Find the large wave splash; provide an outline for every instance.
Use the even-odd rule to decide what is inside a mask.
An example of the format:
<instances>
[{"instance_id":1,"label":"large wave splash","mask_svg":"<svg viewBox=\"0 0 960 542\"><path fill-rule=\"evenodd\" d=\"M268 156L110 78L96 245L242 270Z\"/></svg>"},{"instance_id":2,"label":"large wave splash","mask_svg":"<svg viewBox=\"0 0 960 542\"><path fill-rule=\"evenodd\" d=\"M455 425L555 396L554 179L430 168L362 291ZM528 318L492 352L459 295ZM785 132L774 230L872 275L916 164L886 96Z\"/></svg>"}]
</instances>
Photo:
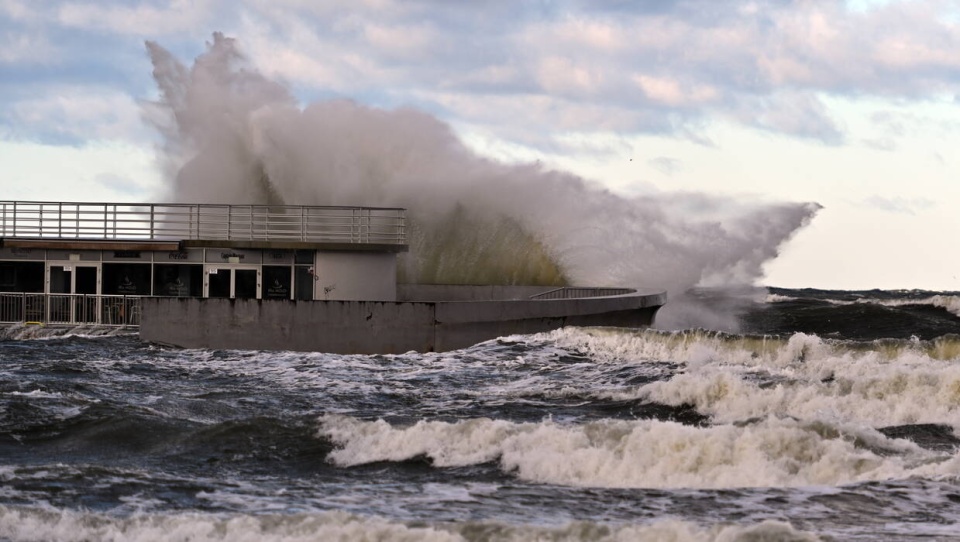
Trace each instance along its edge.
<instances>
[{"instance_id":1,"label":"large wave splash","mask_svg":"<svg viewBox=\"0 0 960 542\"><path fill-rule=\"evenodd\" d=\"M380 110L345 100L320 101L301 106L289 90L259 73L241 54L234 39L217 34L189 69L156 43L146 42L161 99L145 106L146 119L158 128L164 138L160 158L167 183L165 200L203 203L395 206L408 208L411 250L401 261L401 280L410 282L605 285L667 289L672 299L657 321L661 327L701 326L734 329L736 323L680 302L680 295L697 285L751 285L762 276L762 264L777 256L778 248L815 214L817 204L769 204L692 194L663 194L629 198L619 196L566 172L548 170L537 164L504 164L478 155L463 144L450 127L427 113L411 109Z\"/></svg>"}]
</instances>

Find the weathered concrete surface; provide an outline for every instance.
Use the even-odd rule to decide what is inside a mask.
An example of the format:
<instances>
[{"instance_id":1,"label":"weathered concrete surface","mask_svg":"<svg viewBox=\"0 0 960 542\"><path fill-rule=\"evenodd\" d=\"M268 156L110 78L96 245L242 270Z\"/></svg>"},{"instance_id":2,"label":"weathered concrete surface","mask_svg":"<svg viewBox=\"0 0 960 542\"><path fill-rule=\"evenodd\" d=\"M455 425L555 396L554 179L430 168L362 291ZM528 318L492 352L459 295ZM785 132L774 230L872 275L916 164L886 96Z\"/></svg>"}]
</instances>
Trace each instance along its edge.
<instances>
[{"instance_id":1,"label":"weathered concrete surface","mask_svg":"<svg viewBox=\"0 0 960 542\"><path fill-rule=\"evenodd\" d=\"M476 301L529 299L530 296L557 289L551 286L503 285L458 285L436 284L417 284L399 283L397 287L397 301Z\"/></svg>"},{"instance_id":2,"label":"weathered concrete surface","mask_svg":"<svg viewBox=\"0 0 960 542\"><path fill-rule=\"evenodd\" d=\"M397 301L396 283L397 263L395 254L384 252L354 252L318 251L315 256L315 283L314 300L335 300L358 301L364 300L385 301Z\"/></svg>"},{"instance_id":3,"label":"weathered concrete surface","mask_svg":"<svg viewBox=\"0 0 960 542\"><path fill-rule=\"evenodd\" d=\"M367 354L433 350L432 324L434 320L434 305L426 303L363 302L357 301L311 301L195 298L143 298L140 334L141 340L192 348L246 349L316 351Z\"/></svg>"},{"instance_id":4,"label":"weathered concrete surface","mask_svg":"<svg viewBox=\"0 0 960 542\"><path fill-rule=\"evenodd\" d=\"M570 325L583 326L647 327L653 323L656 312L665 301L665 296L658 294L575 299L454 302L436 302L435 340L437 352L461 348L501 336L544 332Z\"/></svg>"},{"instance_id":5,"label":"weathered concrete surface","mask_svg":"<svg viewBox=\"0 0 960 542\"><path fill-rule=\"evenodd\" d=\"M502 336L548 331L568 325L593 326L645 327L652 324L656 312L665 301L664 293L636 293L620 296L549 300L443 301L416 302L245 300L182 298L143 298L140 334L141 340L192 348L207 348L318 351L348 354L402 353L409 351L446 351L465 347Z\"/></svg>"}]
</instances>

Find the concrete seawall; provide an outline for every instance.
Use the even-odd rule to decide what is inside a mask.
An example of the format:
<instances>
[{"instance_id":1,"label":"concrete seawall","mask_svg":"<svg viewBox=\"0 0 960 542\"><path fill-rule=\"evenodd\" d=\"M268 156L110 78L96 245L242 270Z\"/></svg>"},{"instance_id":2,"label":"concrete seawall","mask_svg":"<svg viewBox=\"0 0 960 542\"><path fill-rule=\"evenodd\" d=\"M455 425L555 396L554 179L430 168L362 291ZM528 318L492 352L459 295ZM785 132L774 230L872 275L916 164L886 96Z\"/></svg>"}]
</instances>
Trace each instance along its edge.
<instances>
[{"instance_id":1,"label":"concrete seawall","mask_svg":"<svg viewBox=\"0 0 960 542\"><path fill-rule=\"evenodd\" d=\"M658 292L634 292L616 296L537 300L524 299L457 301L403 301L399 302L349 301L240 300L192 298L143 298L140 334L141 340L190 348L206 348L317 351L348 354L363 354L446 351L465 347L500 336L547 331L569 325L590 326L646 327L653 323L656 312L666 302L666 294ZM475 299L484 296L483 292L465 287L459 298ZM458 299L449 289L458 287L445 287L448 298Z\"/></svg>"}]
</instances>

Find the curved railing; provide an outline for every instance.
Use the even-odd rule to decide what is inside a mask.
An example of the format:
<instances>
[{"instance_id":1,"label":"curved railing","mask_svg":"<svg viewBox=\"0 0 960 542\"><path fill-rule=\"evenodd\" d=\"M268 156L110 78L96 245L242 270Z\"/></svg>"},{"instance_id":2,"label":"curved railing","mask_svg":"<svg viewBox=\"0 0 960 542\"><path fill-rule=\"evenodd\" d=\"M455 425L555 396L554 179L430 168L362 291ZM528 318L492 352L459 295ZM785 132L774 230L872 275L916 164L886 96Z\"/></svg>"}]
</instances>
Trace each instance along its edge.
<instances>
[{"instance_id":1,"label":"curved railing","mask_svg":"<svg viewBox=\"0 0 960 542\"><path fill-rule=\"evenodd\" d=\"M572 299L613 296L626 295L637 291L631 288L611 287L560 287L555 289L530 296L529 299L536 300L561 299Z\"/></svg>"}]
</instances>

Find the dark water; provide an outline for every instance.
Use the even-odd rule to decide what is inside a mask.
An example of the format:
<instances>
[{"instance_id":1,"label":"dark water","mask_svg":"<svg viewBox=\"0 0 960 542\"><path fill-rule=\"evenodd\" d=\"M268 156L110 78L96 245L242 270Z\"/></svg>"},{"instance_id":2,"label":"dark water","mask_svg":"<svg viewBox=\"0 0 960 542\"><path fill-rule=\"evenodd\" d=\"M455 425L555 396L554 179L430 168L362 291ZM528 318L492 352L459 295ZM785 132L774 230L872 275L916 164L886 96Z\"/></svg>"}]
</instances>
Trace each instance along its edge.
<instances>
[{"instance_id":1,"label":"dark water","mask_svg":"<svg viewBox=\"0 0 960 542\"><path fill-rule=\"evenodd\" d=\"M878 290L850 292L825 291L812 289L794 290L770 288L771 296L779 301L748 312L742 318L745 329L757 333L789 333L798 332L813 333L823 337L855 339L911 338L928 339L957 333L960 328L960 294L931 292L917 290L901 291L882 291Z\"/></svg>"},{"instance_id":2,"label":"dark water","mask_svg":"<svg viewBox=\"0 0 960 542\"><path fill-rule=\"evenodd\" d=\"M141 344L135 336L37 338L0 340L0 540L960 540L960 438L960 316L960 298L945 292L833 292L773 289L768 297L748 302L740 334L692 330L675 332L572 328L539 335L506 337L457 352L387 356L341 356L317 353L181 350Z\"/></svg>"}]
</instances>

